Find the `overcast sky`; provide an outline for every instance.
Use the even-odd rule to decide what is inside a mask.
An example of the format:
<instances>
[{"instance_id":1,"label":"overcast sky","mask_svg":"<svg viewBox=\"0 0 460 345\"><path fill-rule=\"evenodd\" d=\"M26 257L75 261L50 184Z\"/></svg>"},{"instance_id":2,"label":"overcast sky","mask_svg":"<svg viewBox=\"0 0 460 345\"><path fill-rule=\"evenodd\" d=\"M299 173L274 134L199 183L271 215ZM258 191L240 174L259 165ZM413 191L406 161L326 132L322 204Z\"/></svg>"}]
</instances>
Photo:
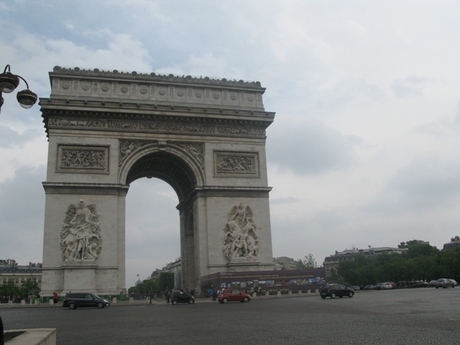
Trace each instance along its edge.
<instances>
[{"instance_id":1,"label":"overcast sky","mask_svg":"<svg viewBox=\"0 0 460 345\"><path fill-rule=\"evenodd\" d=\"M0 20L4 32L0 37L0 69L10 63L12 72L25 78L34 92L45 98L50 96L49 72L56 66L149 73L203 76L261 82L267 89L264 96L265 110L277 113L274 122L267 131L267 145L272 233L274 257L288 256L298 260L311 252L320 265L328 254L347 249L388 246L397 246L400 242L416 239L428 241L439 249L455 235L460 235L460 36L460 1L405 1L221 0L97 0L0 0ZM15 259L21 264L42 261L45 194L41 183L46 179L47 143L39 105L25 111L16 103L15 94L4 94L5 101L0 116L0 259ZM134 284L137 274L142 279L180 256L178 199L171 187L162 181L144 179L133 182L127 197L127 287ZM18 90L26 87L22 81Z\"/></svg>"}]
</instances>

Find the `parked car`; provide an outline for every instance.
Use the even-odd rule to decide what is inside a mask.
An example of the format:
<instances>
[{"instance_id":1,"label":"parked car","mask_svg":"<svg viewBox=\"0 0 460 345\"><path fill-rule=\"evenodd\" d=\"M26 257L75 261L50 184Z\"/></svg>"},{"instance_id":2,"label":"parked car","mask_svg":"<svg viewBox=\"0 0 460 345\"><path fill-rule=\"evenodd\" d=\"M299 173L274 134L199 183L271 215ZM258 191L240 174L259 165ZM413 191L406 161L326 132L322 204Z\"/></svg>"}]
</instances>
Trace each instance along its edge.
<instances>
[{"instance_id":1,"label":"parked car","mask_svg":"<svg viewBox=\"0 0 460 345\"><path fill-rule=\"evenodd\" d=\"M170 297L170 302L173 306L179 303L183 303L194 304L195 300L193 296L182 290L173 290Z\"/></svg>"},{"instance_id":2,"label":"parked car","mask_svg":"<svg viewBox=\"0 0 460 345\"><path fill-rule=\"evenodd\" d=\"M436 289L440 287L442 288L446 288L450 287L454 288L455 285L454 284L450 279L445 278L441 278L435 281L434 287L436 287Z\"/></svg>"},{"instance_id":3,"label":"parked car","mask_svg":"<svg viewBox=\"0 0 460 345\"><path fill-rule=\"evenodd\" d=\"M436 286L437 281L435 280L430 280L430 282L428 284L429 287L433 287Z\"/></svg>"},{"instance_id":4,"label":"parked car","mask_svg":"<svg viewBox=\"0 0 460 345\"><path fill-rule=\"evenodd\" d=\"M320 290L320 295L323 300L327 297L335 298L336 296L341 298L344 296L353 297L355 293L353 289L342 284L338 284L334 283L336 284L327 284L321 287Z\"/></svg>"},{"instance_id":5,"label":"parked car","mask_svg":"<svg viewBox=\"0 0 460 345\"><path fill-rule=\"evenodd\" d=\"M217 300L221 303L227 303L230 301L237 301L246 303L250 301L251 297L248 293L236 290L226 289L224 289L219 295Z\"/></svg>"},{"instance_id":6,"label":"parked car","mask_svg":"<svg viewBox=\"0 0 460 345\"><path fill-rule=\"evenodd\" d=\"M419 288L428 287L430 286L428 282L424 281L414 281L409 283L409 287L414 288Z\"/></svg>"},{"instance_id":7,"label":"parked car","mask_svg":"<svg viewBox=\"0 0 460 345\"><path fill-rule=\"evenodd\" d=\"M86 293L67 293L64 299L63 303L63 307L67 307L70 309L75 309L79 307L96 307L100 309L110 306L110 302L107 300L95 294L91 293Z\"/></svg>"},{"instance_id":8,"label":"parked car","mask_svg":"<svg viewBox=\"0 0 460 345\"><path fill-rule=\"evenodd\" d=\"M453 286L457 286L457 281L453 279L448 279L455 285Z\"/></svg>"},{"instance_id":9,"label":"parked car","mask_svg":"<svg viewBox=\"0 0 460 345\"><path fill-rule=\"evenodd\" d=\"M378 283L375 288L377 290L385 290L392 289L396 287L396 284L392 282L380 282L382 283Z\"/></svg>"}]
</instances>

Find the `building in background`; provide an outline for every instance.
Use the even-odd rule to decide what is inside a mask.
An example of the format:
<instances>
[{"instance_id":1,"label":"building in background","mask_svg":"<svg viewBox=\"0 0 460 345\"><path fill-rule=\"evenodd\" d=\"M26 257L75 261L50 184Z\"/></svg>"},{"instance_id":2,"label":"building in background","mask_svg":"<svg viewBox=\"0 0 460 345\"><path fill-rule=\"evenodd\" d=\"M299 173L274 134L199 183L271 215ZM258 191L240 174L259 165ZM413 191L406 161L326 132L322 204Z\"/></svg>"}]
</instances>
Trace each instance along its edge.
<instances>
[{"instance_id":1,"label":"building in background","mask_svg":"<svg viewBox=\"0 0 460 345\"><path fill-rule=\"evenodd\" d=\"M299 269L299 265L298 261L297 261L292 258L284 256L280 257L278 257L273 259L275 266L275 270L295 270Z\"/></svg>"},{"instance_id":2,"label":"building in background","mask_svg":"<svg viewBox=\"0 0 460 345\"><path fill-rule=\"evenodd\" d=\"M0 285L6 284L10 281L14 282L15 285L19 286L28 281L32 281L37 282L38 286L41 287L42 273L42 263L31 263L30 261L28 265L19 265L15 260L9 259L4 260L0 260Z\"/></svg>"},{"instance_id":3,"label":"building in background","mask_svg":"<svg viewBox=\"0 0 460 345\"><path fill-rule=\"evenodd\" d=\"M451 250L456 248L460 246L460 237L458 236L454 236L456 237L451 238L451 241L443 245L443 250Z\"/></svg>"},{"instance_id":4,"label":"building in background","mask_svg":"<svg viewBox=\"0 0 460 345\"><path fill-rule=\"evenodd\" d=\"M365 249L352 248L354 249L348 250L348 249L341 252L336 251L334 255L329 256L325 258L323 265L326 271L326 278L332 277L333 272L337 272L339 262L346 260L354 260L355 257L359 255L363 255L364 257L371 258L381 254L401 254L407 250L407 248L383 247L374 247L370 246Z\"/></svg>"}]
</instances>

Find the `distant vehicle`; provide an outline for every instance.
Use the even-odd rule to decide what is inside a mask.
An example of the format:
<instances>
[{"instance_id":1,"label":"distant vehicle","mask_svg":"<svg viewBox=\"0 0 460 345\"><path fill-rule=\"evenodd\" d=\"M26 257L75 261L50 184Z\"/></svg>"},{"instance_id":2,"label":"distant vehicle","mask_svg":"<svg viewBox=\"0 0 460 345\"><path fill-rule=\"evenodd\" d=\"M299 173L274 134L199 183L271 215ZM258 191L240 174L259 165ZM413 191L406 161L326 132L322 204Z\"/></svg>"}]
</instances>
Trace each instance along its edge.
<instances>
[{"instance_id":1,"label":"distant vehicle","mask_svg":"<svg viewBox=\"0 0 460 345\"><path fill-rule=\"evenodd\" d=\"M442 288L446 288L450 287L454 288L455 285L454 284L450 279L445 278L441 278L435 281L434 287L437 289L441 287Z\"/></svg>"},{"instance_id":2,"label":"distant vehicle","mask_svg":"<svg viewBox=\"0 0 460 345\"><path fill-rule=\"evenodd\" d=\"M457 286L457 281L453 279L448 279L455 285L453 286Z\"/></svg>"},{"instance_id":3,"label":"distant vehicle","mask_svg":"<svg viewBox=\"0 0 460 345\"><path fill-rule=\"evenodd\" d=\"M411 288L419 288L426 287L430 286L428 282L424 281L413 281L415 282L411 282L410 285Z\"/></svg>"},{"instance_id":4,"label":"distant vehicle","mask_svg":"<svg viewBox=\"0 0 460 345\"><path fill-rule=\"evenodd\" d=\"M96 307L100 309L110 306L110 302L107 300L95 294L89 293L68 293L65 297L63 303L63 307L67 307L70 309L75 309L79 307Z\"/></svg>"},{"instance_id":5,"label":"distant vehicle","mask_svg":"<svg viewBox=\"0 0 460 345\"><path fill-rule=\"evenodd\" d=\"M377 290L386 290L395 288L395 284L391 282L381 282L383 283L378 283L375 288Z\"/></svg>"},{"instance_id":6,"label":"distant vehicle","mask_svg":"<svg viewBox=\"0 0 460 345\"><path fill-rule=\"evenodd\" d=\"M194 304L195 302L195 300L193 296L189 294L182 290L175 290L171 293L170 302L173 305L175 305L179 303L183 303Z\"/></svg>"},{"instance_id":7,"label":"distant vehicle","mask_svg":"<svg viewBox=\"0 0 460 345\"><path fill-rule=\"evenodd\" d=\"M320 295L323 300L327 297L331 297L331 299L338 297L342 298L344 296L353 297L355 293L353 289L342 284L338 284L337 283L333 284L327 284L321 287L320 290Z\"/></svg>"},{"instance_id":8,"label":"distant vehicle","mask_svg":"<svg viewBox=\"0 0 460 345\"><path fill-rule=\"evenodd\" d=\"M236 290L224 289L220 295L218 297L218 301L221 303L225 304L229 302L230 301L237 301L246 303L250 301L251 300L251 296L247 293Z\"/></svg>"},{"instance_id":9,"label":"distant vehicle","mask_svg":"<svg viewBox=\"0 0 460 345\"><path fill-rule=\"evenodd\" d=\"M437 281L436 280L432 280L428 283L429 287L433 287L436 286Z\"/></svg>"}]
</instances>

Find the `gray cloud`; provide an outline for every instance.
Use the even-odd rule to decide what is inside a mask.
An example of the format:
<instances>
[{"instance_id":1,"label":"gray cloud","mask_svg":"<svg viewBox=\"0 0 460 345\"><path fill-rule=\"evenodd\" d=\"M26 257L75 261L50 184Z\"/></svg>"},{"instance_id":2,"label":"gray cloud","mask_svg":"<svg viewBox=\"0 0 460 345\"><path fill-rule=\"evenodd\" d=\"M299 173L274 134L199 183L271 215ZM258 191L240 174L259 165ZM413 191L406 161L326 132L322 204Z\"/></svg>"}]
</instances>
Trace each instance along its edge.
<instances>
[{"instance_id":1,"label":"gray cloud","mask_svg":"<svg viewBox=\"0 0 460 345\"><path fill-rule=\"evenodd\" d=\"M424 87L428 84L432 82L431 78L414 76L415 75L401 79L397 79L393 81L392 86L393 92L399 97L403 98L411 96L418 96L422 95Z\"/></svg>"},{"instance_id":2,"label":"gray cloud","mask_svg":"<svg viewBox=\"0 0 460 345\"><path fill-rule=\"evenodd\" d=\"M423 156L412 160L408 165L401 167L393 178L389 181L389 190L400 194L402 198L406 200L406 204L413 206L411 207L432 208L443 207L447 206L457 199L460 193L460 162L444 157Z\"/></svg>"},{"instance_id":3,"label":"gray cloud","mask_svg":"<svg viewBox=\"0 0 460 345\"><path fill-rule=\"evenodd\" d=\"M36 169L18 170L13 180L0 184L0 208L1 230L2 238L0 242L0 252L3 258L8 258L15 259L22 264L26 264L29 261L42 262L42 255L45 193L40 182L45 180L45 167L42 166Z\"/></svg>"},{"instance_id":4,"label":"gray cloud","mask_svg":"<svg viewBox=\"0 0 460 345\"><path fill-rule=\"evenodd\" d=\"M272 199L270 200L270 204L274 205L281 204L290 204L299 202L299 199L292 197L286 197L284 198L278 198Z\"/></svg>"},{"instance_id":5,"label":"gray cloud","mask_svg":"<svg viewBox=\"0 0 460 345\"><path fill-rule=\"evenodd\" d=\"M356 138L349 138L338 131L319 122L310 122L298 123L289 128L289 124L279 124L279 128L268 133L269 138L267 147L269 162L272 164L277 164L282 171L290 171L300 175L319 174L328 171L343 168L349 166L353 159L353 151L355 144Z\"/></svg>"},{"instance_id":6,"label":"gray cloud","mask_svg":"<svg viewBox=\"0 0 460 345\"><path fill-rule=\"evenodd\" d=\"M332 86L321 91L316 91L318 94L318 99L315 104L317 108L336 112L346 106L352 106L368 104L380 104L386 100L384 93L380 87L363 79L349 78L351 79L344 80Z\"/></svg>"}]
</instances>

